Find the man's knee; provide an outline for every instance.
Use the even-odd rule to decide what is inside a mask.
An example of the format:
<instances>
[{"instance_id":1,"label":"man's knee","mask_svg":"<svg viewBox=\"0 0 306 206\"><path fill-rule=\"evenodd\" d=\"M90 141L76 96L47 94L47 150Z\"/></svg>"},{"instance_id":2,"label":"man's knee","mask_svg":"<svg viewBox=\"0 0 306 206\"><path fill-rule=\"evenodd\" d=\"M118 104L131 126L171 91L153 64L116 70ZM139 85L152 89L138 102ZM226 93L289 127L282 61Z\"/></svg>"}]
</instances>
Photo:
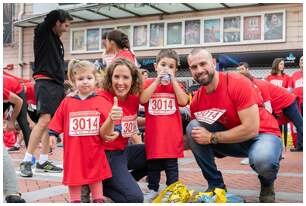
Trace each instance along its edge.
<instances>
[{"instance_id":1,"label":"man's knee","mask_svg":"<svg viewBox=\"0 0 306 206\"><path fill-rule=\"evenodd\" d=\"M275 158L273 158L268 155L258 155L255 157L250 157L250 164L253 169L260 175L266 177L268 177L274 174L278 171L279 167L279 162L276 162L272 160Z\"/></svg>"},{"instance_id":2,"label":"man's knee","mask_svg":"<svg viewBox=\"0 0 306 206\"><path fill-rule=\"evenodd\" d=\"M42 128L47 129L49 124L51 120L51 115L49 114L41 114L40 116L37 124Z\"/></svg>"},{"instance_id":3,"label":"man's knee","mask_svg":"<svg viewBox=\"0 0 306 206\"><path fill-rule=\"evenodd\" d=\"M189 139L190 137L191 139L191 134L193 127L200 126L200 123L195 119L191 121L190 121L186 128L186 133Z\"/></svg>"}]
</instances>

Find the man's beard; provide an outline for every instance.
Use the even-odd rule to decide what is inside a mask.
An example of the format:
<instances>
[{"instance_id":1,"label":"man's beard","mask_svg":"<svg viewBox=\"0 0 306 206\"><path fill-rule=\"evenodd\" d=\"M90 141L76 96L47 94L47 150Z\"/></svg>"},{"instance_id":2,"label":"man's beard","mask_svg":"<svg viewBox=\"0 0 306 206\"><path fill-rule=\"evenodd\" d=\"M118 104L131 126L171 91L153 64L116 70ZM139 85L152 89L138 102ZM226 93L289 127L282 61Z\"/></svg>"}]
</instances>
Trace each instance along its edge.
<instances>
[{"instance_id":1,"label":"man's beard","mask_svg":"<svg viewBox=\"0 0 306 206\"><path fill-rule=\"evenodd\" d=\"M212 82L215 72L211 73L208 73L208 77L207 81L206 79L200 79L200 77L204 74L202 73L194 78L196 82L197 82L202 86L206 86L210 84Z\"/></svg>"}]
</instances>

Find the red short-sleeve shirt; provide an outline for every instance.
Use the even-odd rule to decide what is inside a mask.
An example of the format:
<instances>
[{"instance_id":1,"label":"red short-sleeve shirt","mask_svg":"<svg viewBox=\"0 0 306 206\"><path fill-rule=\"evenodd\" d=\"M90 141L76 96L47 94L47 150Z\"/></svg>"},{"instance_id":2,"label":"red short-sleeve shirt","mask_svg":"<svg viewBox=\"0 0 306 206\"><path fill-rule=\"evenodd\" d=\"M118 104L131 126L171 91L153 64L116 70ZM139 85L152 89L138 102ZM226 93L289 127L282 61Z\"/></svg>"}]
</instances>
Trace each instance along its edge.
<instances>
[{"instance_id":1,"label":"red short-sleeve shirt","mask_svg":"<svg viewBox=\"0 0 306 206\"><path fill-rule=\"evenodd\" d=\"M22 90L23 89L22 86L18 80L12 77L5 75L3 75L3 87L10 91L11 92L16 93L14 94L19 94Z\"/></svg>"},{"instance_id":2,"label":"red short-sleeve shirt","mask_svg":"<svg viewBox=\"0 0 306 206\"><path fill-rule=\"evenodd\" d=\"M303 71L301 70L297 70L299 71L294 72L291 78L292 82L293 93L298 97L300 103L304 102L303 101Z\"/></svg>"},{"instance_id":3,"label":"red short-sleeve shirt","mask_svg":"<svg viewBox=\"0 0 306 206\"><path fill-rule=\"evenodd\" d=\"M102 119L101 121L103 106L102 104L103 100L100 96L95 96L82 100L75 97L67 97L62 101L49 125L49 129L57 133L63 133L64 137L63 141L64 147L64 169L63 184L68 185L81 185L95 183L111 177L111 171L105 154L102 137L99 134L99 129L102 124Z\"/></svg>"}]
</instances>

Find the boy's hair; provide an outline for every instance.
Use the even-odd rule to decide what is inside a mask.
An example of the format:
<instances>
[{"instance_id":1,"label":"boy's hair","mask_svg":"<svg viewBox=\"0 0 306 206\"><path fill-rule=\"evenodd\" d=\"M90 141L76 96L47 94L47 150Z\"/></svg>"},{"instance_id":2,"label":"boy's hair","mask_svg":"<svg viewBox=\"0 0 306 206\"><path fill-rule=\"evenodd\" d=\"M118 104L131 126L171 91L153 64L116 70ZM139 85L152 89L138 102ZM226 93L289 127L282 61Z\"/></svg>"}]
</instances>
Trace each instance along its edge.
<instances>
[{"instance_id":1,"label":"boy's hair","mask_svg":"<svg viewBox=\"0 0 306 206\"><path fill-rule=\"evenodd\" d=\"M84 61L86 60L81 61L76 59L71 59L68 65L68 69L67 76L69 81L73 83L75 83L75 74L81 71L92 70L93 73L96 79L96 68L94 64L88 61Z\"/></svg>"},{"instance_id":2,"label":"boy's hair","mask_svg":"<svg viewBox=\"0 0 306 206\"><path fill-rule=\"evenodd\" d=\"M112 78L114 71L117 66L122 65L126 66L130 71L132 78L132 85L130 90L128 94L137 94L141 93L143 81L142 83L142 77L138 69L135 65L127 59L125 58L117 58L107 67L106 72L106 73L103 80L102 87L103 89L112 93L114 92L112 86Z\"/></svg>"},{"instance_id":3,"label":"boy's hair","mask_svg":"<svg viewBox=\"0 0 306 206\"><path fill-rule=\"evenodd\" d=\"M161 59L167 57L165 58L170 58L175 60L176 62L176 67L178 67L180 63L179 62L179 57L177 53L175 53L177 52L171 49L164 49L160 50L160 51L156 57L156 64L158 64Z\"/></svg>"},{"instance_id":4,"label":"boy's hair","mask_svg":"<svg viewBox=\"0 0 306 206\"><path fill-rule=\"evenodd\" d=\"M283 61L285 60L282 58L275 58L272 64L272 68L271 73L273 75L277 74L279 70L279 64L282 60ZM282 69L281 74L284 74L284 70L283 71Z\"/></svg>"}]
</instances>

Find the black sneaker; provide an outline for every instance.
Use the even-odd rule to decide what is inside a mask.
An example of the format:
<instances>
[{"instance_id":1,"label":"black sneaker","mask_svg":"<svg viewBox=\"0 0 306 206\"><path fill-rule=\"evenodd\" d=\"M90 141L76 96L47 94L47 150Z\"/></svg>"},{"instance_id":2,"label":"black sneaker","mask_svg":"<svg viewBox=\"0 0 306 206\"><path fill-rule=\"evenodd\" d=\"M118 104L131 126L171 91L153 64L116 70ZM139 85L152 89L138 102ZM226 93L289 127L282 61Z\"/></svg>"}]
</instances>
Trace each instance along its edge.
<instances>
[{"instance_id":1,"label":"black sneaker","mask_svg":"<svg viewBox=\"0 0 306 206\"><path fill-rule=\"evenodd\" d=\"M224 189L227 193L227 189L225 185L223 187L219 187L211 186L208 187L205 192L213 192L213 194L216 188Z\"/></svg>"},{"instance_id":2,"label":"black sneaker","mask_svg":"<svg viewBox=\"0 0 306 206\"><path fill-rule=\"evenodd\" d=\"M33 175L31 166L31 164L32 166L31 161L27 161L25 162L21 162L20 167L20 175L23 177L32 177Z\"/></svg>"},{"instance_id":3,"label":"black sneaker","mask_svg":"<svg viewBox=\"0 0 306 206\"><path fill-rule=\"evenodd\" d=\"M290 151L293 152L303 152L303 148L291 148Z\"/></svg>"},{"instance_id":4,"label":"black sneaker","mask_svg":"<svg viewBox=\"0 0 306 206\"><path fill-rule=\"evenodd\" d=\"M23 198L22 199L20 195L7 195L5 199L7 203L24 203L26 202Z\"/></svg>"},{"instance_id":5,"label":"black sneaker","mask_svg":"<svg viewBox=\"0 0 306 206\"><path fill-rule=\"evenodd\" d=\"M91 202L90 197L90 190L89 185L82 185L81 192L81 202L84 203L89 203Z\"/></svg>"},{"instance_id":6,"label":"black sneaker","mask_svg":"<svg viewBox=\"0 0 306 206\"><path fill-rule=\"evenodd\" d=\"M260 193L259 200L261 203L274 203L275 201L275 200L274 183L273 183L269 186L265 186L261 185L261 189Z\"/></svg>"},{"instance_id":7,"label":"black sneaker","mask_svg":"<svg viewBox=\"0 0 306 206\"><path fill-rule=\"evenodd\" d=\"M62 172L64 170L61 168L56 166L50 162L48 161L44 162L46 163L41 164L40 165L38 161L36 164L36 172L43 172L58 173Z\"/></svg>"},{"instance_id":8,"label":"black sneaker","mask_svg":"<svg viewBox=\"0 0 306 206\"><path fill-rule=\"evenodd\" d=\"M10 152L19 152L20 148L20 147L12 146L14 147L12 147L6 151Z\"/></svg>"}]
</instances>

